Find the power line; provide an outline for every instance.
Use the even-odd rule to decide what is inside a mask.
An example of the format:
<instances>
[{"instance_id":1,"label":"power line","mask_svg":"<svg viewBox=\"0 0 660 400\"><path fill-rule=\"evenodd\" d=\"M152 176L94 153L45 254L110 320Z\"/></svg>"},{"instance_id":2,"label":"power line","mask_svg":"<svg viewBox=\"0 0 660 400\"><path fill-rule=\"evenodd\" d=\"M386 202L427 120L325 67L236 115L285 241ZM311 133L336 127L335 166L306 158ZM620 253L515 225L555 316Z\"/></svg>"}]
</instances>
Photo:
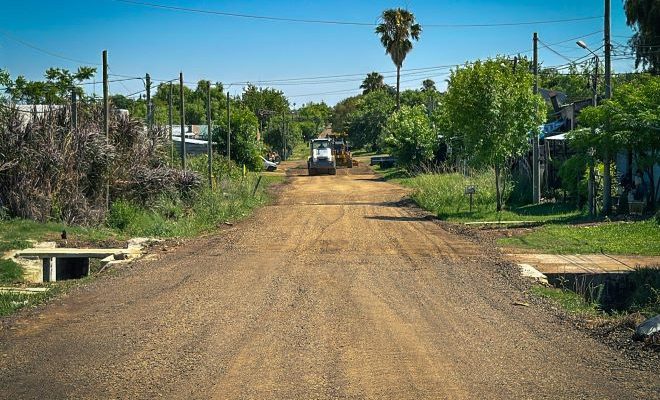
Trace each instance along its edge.
<instances>
[{"instance_id":1,"label":"power line","mask_svg":"<svg viewBox=\"0 0 660 400\"><path fill-rule=\"evenodd\" d=\"M115 1L134 5L176 11L233 17L262 20L303 23L333 25L345 25L374 27L378 25L377 23L335 20L309 19L270 16L229 12L205 9L166 5L148 2L129 0L115 0ZM495 27L549 24L590 20L603 18L600 16L589 16L576 18L548 20L508 22L500 23L484 23L462 24L424 24L423 27L460 28Z\"/></svg>"},{"instance_id":2,"label":"power line","mask_svg":"<svg viewBox=\"0 0 660 400\"><path fill-rule=\"evenodd\" d=\"M0 34L25 46L33 49L48 55L78 64L95 65L102 65L99 63L94 63L80 60L73 58L68 57L37 46L25 41L10 34L4 31L0 31Z\"/></svg>"}]
</instances>

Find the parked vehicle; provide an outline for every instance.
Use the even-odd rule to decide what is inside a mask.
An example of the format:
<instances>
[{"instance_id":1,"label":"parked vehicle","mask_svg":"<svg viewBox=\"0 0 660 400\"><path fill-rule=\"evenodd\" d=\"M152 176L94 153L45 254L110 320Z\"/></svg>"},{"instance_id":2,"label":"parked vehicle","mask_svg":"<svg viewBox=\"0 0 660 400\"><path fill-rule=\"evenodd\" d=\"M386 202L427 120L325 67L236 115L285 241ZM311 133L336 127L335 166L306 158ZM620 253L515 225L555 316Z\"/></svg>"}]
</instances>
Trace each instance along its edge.
<instances>
[{"instance_id":1,"label":"parked vehicle","mask_svg":"<svg viewBox=\"0 0 660 400\"><path fill-rule=\"evenodd\" d=\"M277 169L277 165L275 162L267 160L266 158L262 157L261 158L263 162L263 166L266 171L274 171Z\"/></svg>"}]
</instances>

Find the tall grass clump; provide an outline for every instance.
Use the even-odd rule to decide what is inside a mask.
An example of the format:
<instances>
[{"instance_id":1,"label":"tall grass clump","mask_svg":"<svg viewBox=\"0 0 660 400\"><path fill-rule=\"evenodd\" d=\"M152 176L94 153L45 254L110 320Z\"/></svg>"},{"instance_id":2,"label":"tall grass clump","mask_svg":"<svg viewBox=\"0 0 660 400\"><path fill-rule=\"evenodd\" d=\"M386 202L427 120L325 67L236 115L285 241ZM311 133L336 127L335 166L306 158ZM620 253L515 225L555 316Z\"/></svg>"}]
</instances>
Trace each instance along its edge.
<instances>
[{"instance_id":1,"label":"tall grass clump","mask_svg":"<svg viewBox=\"0 0 660 400\"><path fill-rule=\"evenodd\" d=\"M464 193L467 185L475 185L476 192L473 196L473 212L476 214L496 211L497 198L495 188L493 184L495 178L492 170L473 173L470 177L459 173L423 173L406 180L405 184L414 190L412 197L421 207L434 212L441 218L465 214L469 213L469 196ZM505 186L504 199L508 198L511 190L511 184Z\"/></svg>"}]
</instances>

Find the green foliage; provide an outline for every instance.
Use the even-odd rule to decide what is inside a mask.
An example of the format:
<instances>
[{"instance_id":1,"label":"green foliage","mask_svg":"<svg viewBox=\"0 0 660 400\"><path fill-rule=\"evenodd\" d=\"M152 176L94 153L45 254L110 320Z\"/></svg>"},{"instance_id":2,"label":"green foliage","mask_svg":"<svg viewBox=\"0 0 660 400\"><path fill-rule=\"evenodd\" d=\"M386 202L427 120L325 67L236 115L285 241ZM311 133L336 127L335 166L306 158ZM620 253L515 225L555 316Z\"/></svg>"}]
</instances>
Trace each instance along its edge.
<instances>
[{"instance_id":1,"label":"green foliage","mask_svg":"<svg viewBox=\"0 0 660 400\"><path fill-rule=\"evenodd\" d=\"M410 11L400 8L384 10L381 16L381 23L376 27L375 32L380 38L381 43L385 49L386 53L389 54L397 70L397 81L396 90L397 108L400 107L399 95L400 89L400 70L407 55L413 48L412 40L418 41L422 31L422 26L415 22L415 17Z\"/></svg>"},{"instance_id":2,"label":"green foliage","mask_svg":"<svg viewBox=\"0 0 660 400\"><path fill-rule=\"evenodd\" d=\"M660 249L656 243L660 243L660 230L654 220L636 222L612 222L593 225L546 225L530 232L508 238L500 239L500 244L508 246L538 249L548 253L567 254L587 254L604 252L611 254L624 254L656 256L660 254Z\"/></svg>"},{"instance_id":3,"label":"green foliage","mask_svg":"<svg viewBox=\"0 0 660 400\"><path fill-rule=\"evenodd\" d=\"M289 103L282 91L271 88L260 88L252 84L248 84L241 96L241 103L255 115L259 115L259 111L264 110L273 111L277 113L289 112Z\"/></svg>"},{"instance_id":4,"label":"green foliage","mask_svg":"<svg viewBox=\"0 0 660 400\"><path fill-rule=\"evenodd\" d=\"M627 25L635 29L632 38L628 41L631 48L635 51L636 57L635 67L642 66L655 75L660 75L660 7L657 0L624 0L624 9L626 16Z\"/></svg>"},{"instance_id":5,"label":"green foliage","mask_svg":"<svg viewBox=\"0 0 660 400\"><path fill-rule=\"evenodd\" d=\"M4 81L3 86L7 86L6 90L14 102L30 104L66 104L70 99L72 90L76 91L81 100L84 96L84 91L75 85L94 76L97 68L87 67L79 67L77 71L72 73L68 70L59 68L49 68L45 73L46 81L32 81L28 80L23 76L18 76L15 81L11 80L8 74L3 74L2 80Z\"/></svg>"},{"instance_id":6,"label":"green foliage","mask_svg":"<svg viewBox=\"0 0 660 400\"><path fill-rule=\"evenodd\" d=\"M582 154L577 154L566 160L559 168L559 174L561 181L561 186L567 193L570 197L575 198L580 197L580 203L582 204L583 200L586 199L587 191L587 181L584 176L588 173L588 158Z\"/></svg>"},{"instance_id":7,"label":"green foliage","mask_svg":"<svg viewBox=\"0 0 660 400\"><path fill-rule=\"evenodd\" d=\"M23 270L19 265L14 262L10 260L0 259L0 284L9 284L17 282L20 282L23 276Z\"/></svg>"},{"instance_id":8,"label":"green foliage","mask_svg":"<svg viewBox=\"0 0 660 400\"><path fill-rule=\"evenodd\" d=\"M323 102L319 103L310 102L302 106L298 111L296 117L296 123L300 124L301 132L303 136L304 140L309 140L317 136L326 126L329 122L332 110L328 105Z\"/></svg>"},{"instance_id":9,"label":"green foliage","mask_svg":"<svg viewBox=\"0 0 660 400\"><path fill-rule=\"evenodd\" d=\"M349 122L346 130L348 133L350 142L357 148L368 147L379 149L382 142L384 129L388 119L391 115L395 108L395 103L390 94L383 90L377 90L369 93L356 99L354 106L354 110L348 116ZM333 124L333 130L337 130Z\"/></svg>"},{"instance_id":10,"label":"green foliage","mask_svg":"<svg viewBox=\"0 0 660 400\"><path fill-rule=\"evenodd\" d=\"M124 230L137 219L137 217L141 210L138 206L128 201L120 199L112 203L109 215L107 219L107 223L109 227L122 231Z\"/></svg>"},{"instance_id":11,"label":"green foliage","mask_svg":"<svg viewBox=\"0 0 660 400\"><path fill-rule=\"evenodd\" d=\"M640 312L650 317L660 314L660 266L653 267L638 267L626 277L634 289L627 300L627 309L634 312Z\"/></svg>"},{"instance_id":12,"label":"green foliage","mask_svg":"<svg viewBox=\"0 0 660 400\"><path fill-rule=\"evenodd\" d=\"M334 106L331 118L332 127L335 132L348 132L351 121L351 116L357 109L359 100L362 96L353 96L342 100Z\"/></svg>"},{"instance_id":13,"label":"green foliage","mask_svg":"<svg viewBox=\"0 0 660 400\"><path fill-rule=\"evenodd\" d=\"M457 218L478 219L482 216L492 216L496 202L496 193L492 184L495 175L492 170L476 173L469 177L458 173L420 174L402 181L404 185L414 189L412 197L421 207L434 213L443 219L453 219ZM476 192L473 196L473 214L469 214L469 197L464 192L467 185L472 185L476 186ZM509 193L504 193L505 198Z\"/></svg>"},{"instance_id":14,"label":"green foliage","mask_svg":"<svg viewBox=\"0 0 660 400\"><path fill-rule=\"evenodd\" d=\"M384 130L385 136L384 141L390 150L391 154L397 157L398 161L401 165L409 167L423 165L433 158L437 143L437 136L431 128L425 107L419 105L414 107L403 106L400 110L396 112L388 119Z\"/></svg>"},{"instance_id":15,"label":"green foliage","mask_svg":"<svg viewBox=\"0 0 660 400\"><path fill-rule=\"evenodd\" d=\"M559 288L551 288L540 286L534 286L532 289L532 293L540 297L546 298L551 300L558 304L561 308L570 313L593 317L601 315L598 304L586 301L583 296L567 289Z\"/></svg>"},{"instance_id":16,"label":"green foliage","mask_svg":"<svg viewBox=\"0 0 660 400\"><path fill-rule=\"evenodd\" d=\"M276 115L271 118L264 136L264 142L268 144L273 149L281 153L285 146L287 153L292 152L295 147L303 141L303 136L302 125L298 123L292 122L291 116L287 115Z\"/></svg>"},{"instance_id":17,"label":"green foliage","mask_svg":"<svg viewBox=\"0 0 660 400\"><path fill-rule=\"evenodd\" d=\"M544 120L544 104L541 97L532 93L533 76L524 68L513 68L508 59L500 58L474 62L452 72L450 78L447 91L442 101L443 111L446 115L444 129L446 140L474 166L479 167L489 166L496 168L495 184L498 194L497 210L500 210L503 203L501 195L503 186L499 172L514 158L520 156L529 149L530 133L536 134L538 125Z\"/></svg>"},{"instance_id":18,"label":"green foliage","mask_svg":"<svg viewBox=\"0 0 660 400\"><path fill-rule=\"evenodd\" d=\"M250 110L241 106L231 108L231 158L239 165L245 165L251 170L260 170L262 166L261 161L259 157L261 153L261 146L257 139L258 119ZM220 117L215 119L215 124L213 128L213 140L217 145L218 150L223 152L226 150L227 134L228 127L226 114L222 114Z\"/></svg>"},{"instance_id":19,"label":"green foliage","mask_svg":"<svg viewBox=\"0 0 660 400\"><path fill-rule=\"evenodd\" d=\"M361 89L363 89L363 95L376 90L380 90L385 88L384 77L380 73L376 72L370 72L365 78L360 86Z\"/></svg>"}]
</instances>

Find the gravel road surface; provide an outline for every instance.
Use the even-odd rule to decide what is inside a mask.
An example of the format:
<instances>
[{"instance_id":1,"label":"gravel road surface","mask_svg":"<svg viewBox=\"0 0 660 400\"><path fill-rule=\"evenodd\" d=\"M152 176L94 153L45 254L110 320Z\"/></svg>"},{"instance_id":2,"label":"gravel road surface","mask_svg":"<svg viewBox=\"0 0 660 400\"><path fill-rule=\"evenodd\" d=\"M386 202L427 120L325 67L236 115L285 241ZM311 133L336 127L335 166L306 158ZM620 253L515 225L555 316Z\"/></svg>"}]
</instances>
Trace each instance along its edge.
<instances>
[{"instance_id":1,"label":"gravel road surface","mask_svg":"<svg viewBox=\"0 0 660 400\"><path fill-rule=\"evenodd\" d=\"M617 352L546 313L540 305L518 306L524 295L501 270L506 267L469 239L450 233L406 204L406 190L370 174L333 176L291 176L274 203L257 211L253 217L211 236L189 242L111 275L106 275L34 312L21 314L0 330L0 399L151 399L159 397L178 399L564 399L651 399L660 397L659 371L637 370Z\"/></svg>"}]
</instances>

